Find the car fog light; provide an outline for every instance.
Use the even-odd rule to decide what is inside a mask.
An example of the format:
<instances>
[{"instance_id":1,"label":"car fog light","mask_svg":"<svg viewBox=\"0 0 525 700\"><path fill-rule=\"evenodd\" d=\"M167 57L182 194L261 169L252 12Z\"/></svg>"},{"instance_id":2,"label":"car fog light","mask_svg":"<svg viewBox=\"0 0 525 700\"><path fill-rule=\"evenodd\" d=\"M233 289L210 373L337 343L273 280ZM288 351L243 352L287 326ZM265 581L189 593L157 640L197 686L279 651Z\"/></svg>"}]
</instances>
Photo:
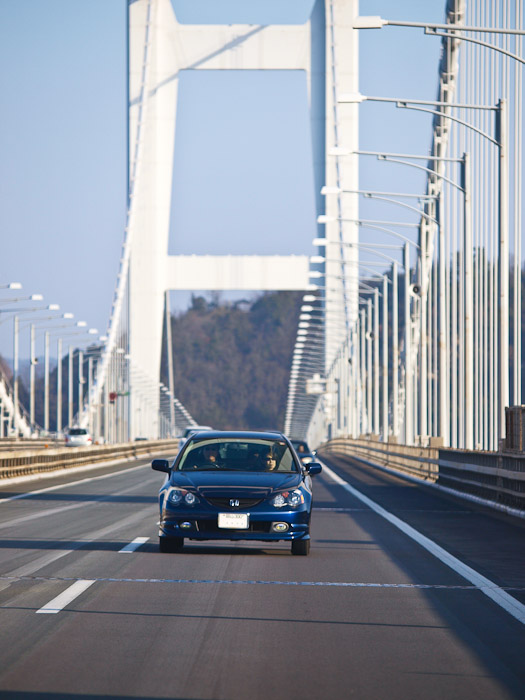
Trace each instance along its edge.
<instances>
[{"instance_id":1,"label":"car fog light","mask_svg":"<svg viewBox=\"0 0 525 700\"><path fill-rule=\"evenodd\" d=\"M190 529L192 526L191 522L189 522L185 521L185 522L180 523L179 527L182 529Z\"/></svg>"},{"instance_id":2,"label":"car fog light","mask_svg":"<svg viewBox=\"0 0 525 700\"><path fill-rule=\"evenodd\" d=\"M276 522L278 523L273 523L272 527L273 531L278 532L285 532L289 529L289 525L287 523L281 522Z\"/></svg>"}]
</instances>

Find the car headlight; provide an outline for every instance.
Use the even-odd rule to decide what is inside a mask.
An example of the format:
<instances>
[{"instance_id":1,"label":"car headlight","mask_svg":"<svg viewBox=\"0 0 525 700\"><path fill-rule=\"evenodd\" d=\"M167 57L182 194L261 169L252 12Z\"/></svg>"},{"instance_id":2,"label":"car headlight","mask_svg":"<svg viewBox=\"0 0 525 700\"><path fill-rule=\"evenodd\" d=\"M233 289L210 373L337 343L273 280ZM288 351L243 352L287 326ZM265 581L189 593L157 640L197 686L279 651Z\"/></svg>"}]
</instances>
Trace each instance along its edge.
<instances>
[{"instance_id":1,"label":"car headlight","mask_svg":"<svg viewBox=\"0 0 525 700\"><path fill-rule=\"evenodd\" d=\"M287 506L292 508L297 507L304 504L304 496L301 490L297 489L292 491L284 491L274 496L270 503L277 508L282 508Z\"/></svg>"},{"instance_id":2,"label":"car headlight","mask_svg":"<svg viewBox=\"0 0 525 700\"><path fill-rule=\"evenodd\" d=\"M310 463L313 461L312 457L301 457L301 462L305 465Z\"/></svg>"},{"instance_id":3,"label":"car headlight","mask_svg":"<svg viewBox=\"0 0 525 700\"><path fill-rule=\"evenodd\" d=\"M178 490L171 490L168 497L168 501L172 504L174 505L178 505L182 502L183 495L182 491Z\"/></svg>"},{"instance_id":4,"label":"car headlight","mask_svg":"<svg viewBox=\"0 0 525 700\"><path fill-rule=\"evenodd\" d=\"M186 490L173 488L170 492L168 496L168 502L172 505L178 506L184 501L185 504L191 506L199 502L199 500L195 494Z\"/></svg>"}]
</instances>

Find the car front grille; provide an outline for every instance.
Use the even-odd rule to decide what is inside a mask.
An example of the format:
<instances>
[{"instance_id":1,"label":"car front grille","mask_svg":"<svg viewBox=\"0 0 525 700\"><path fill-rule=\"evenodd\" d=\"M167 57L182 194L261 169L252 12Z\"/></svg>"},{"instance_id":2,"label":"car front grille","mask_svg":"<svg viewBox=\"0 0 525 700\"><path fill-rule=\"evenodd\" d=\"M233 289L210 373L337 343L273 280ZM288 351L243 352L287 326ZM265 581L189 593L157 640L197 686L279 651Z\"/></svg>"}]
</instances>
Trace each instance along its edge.
<instances>
[{"instance_id":1,"label":"car front grille","mask_svg":"<svg viewBox=\"0 0 525 700\"><path fill-rule=\"evenodd\" d=\"M233 499L229 497L215 497L213 498L207 498L209 503L217 508L229 510L239 510L251 508L261 503L263 499L253 499L243 498ZM230 505L231 500L239 501L239 505Z\"/></svg>"}]
</instances>

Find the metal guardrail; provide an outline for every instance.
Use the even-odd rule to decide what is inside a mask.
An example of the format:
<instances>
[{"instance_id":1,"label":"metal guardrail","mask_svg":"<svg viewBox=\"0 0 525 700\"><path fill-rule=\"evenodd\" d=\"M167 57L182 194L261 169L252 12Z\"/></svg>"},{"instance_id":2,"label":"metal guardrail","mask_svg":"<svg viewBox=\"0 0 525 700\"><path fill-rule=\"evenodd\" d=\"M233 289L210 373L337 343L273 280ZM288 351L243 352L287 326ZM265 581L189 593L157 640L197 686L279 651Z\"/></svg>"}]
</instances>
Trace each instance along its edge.
<instances>
[{"instance_id":1,"label":"metal guardrail","mask_svg":"<svg viewBox=\"0 0 525 700\"><path fill-rule=\"evenodd\" d=\"M12 451L18 451L22 450L31 451L31 450L36 451L42 449L65 447L65 439L50 437L45 439L43 438L30 439L9 437L0 439L0 454Z\"/></svg>"},{"instance_id":2,"label":"metal guardrail","mask_svg":"<svg viewBox=\"0 0 525 700\"><path fill-rule=\"evenodd\" d=\"M374 439L361 438L357 439L345 438L336 438L320 446L319 450L338 455L351 456L463 493L468 494L498 505L525 511L525 452L480 452L438 447L426 447L408 446L390 442L384 443Z\"/></svg>"},{"instance_id":3,"label":"metal guardrail","mask_svg":"<svg viewBox=\"0 0 525 700\"><path fill-rule=\"evenodd\" d=\"M143 441L113 445L62 448L19 450L8 452L0 452L0 483L4 479L72 468L111 461L118 459L127 459L144 455L164 453L173 450L173 455L177 454L179 440L169 440Z\"/></svg>"}]
</instances>

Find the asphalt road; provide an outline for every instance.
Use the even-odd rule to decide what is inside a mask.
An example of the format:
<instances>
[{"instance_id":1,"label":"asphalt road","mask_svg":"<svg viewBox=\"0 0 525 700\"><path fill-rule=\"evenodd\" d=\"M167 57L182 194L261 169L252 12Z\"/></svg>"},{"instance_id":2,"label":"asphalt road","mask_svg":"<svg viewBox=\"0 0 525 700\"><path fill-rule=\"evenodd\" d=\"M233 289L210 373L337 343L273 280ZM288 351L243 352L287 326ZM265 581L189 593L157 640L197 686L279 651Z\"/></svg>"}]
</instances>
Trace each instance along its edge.
<instances>
[{"instance_id":1,"label":"asphalt road","mask_svg":"<svg viewBox=\"0 0 525 700\"><path fill-rule=\"evenodd\" d=\"M327 457L324 462L332 468L315 479L311 556L292 558L288 545L260 543L189 544L182 554L158 553L156 495L163 477L144 463L121 465L116 473L103 469L0 487L0 700L87 698L293 699L298 698L429 699L433 700L525 698L525 523L355 463Z\"/></svg>"}]
</instances>

